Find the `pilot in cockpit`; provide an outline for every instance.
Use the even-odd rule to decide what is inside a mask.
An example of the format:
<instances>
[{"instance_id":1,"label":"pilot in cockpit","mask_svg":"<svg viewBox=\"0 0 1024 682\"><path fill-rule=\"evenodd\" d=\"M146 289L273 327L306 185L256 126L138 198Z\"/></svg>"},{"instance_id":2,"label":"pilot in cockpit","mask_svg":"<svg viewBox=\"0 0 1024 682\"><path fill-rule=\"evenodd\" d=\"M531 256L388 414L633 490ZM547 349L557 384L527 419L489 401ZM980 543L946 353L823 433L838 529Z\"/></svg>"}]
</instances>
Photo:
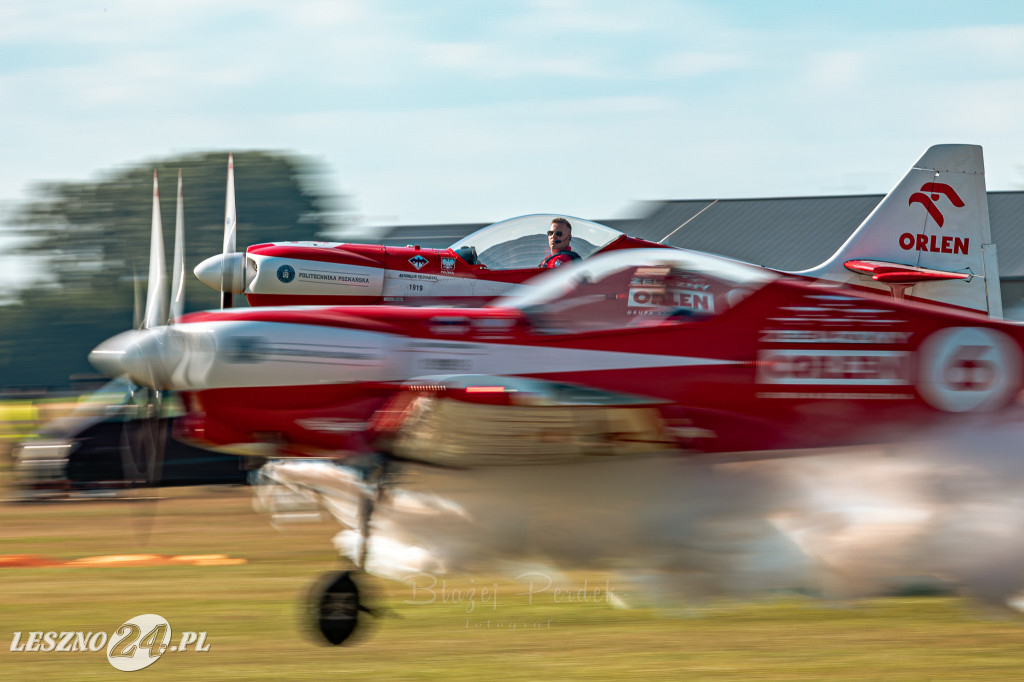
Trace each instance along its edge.
<instances>
[{"instance_id":1,"label":"pilot in cockpit","mask_svg":"<svg viewBox=\"0 0 1024 682\"><path fill-rule=\"evenodd\" d=\"M539 267L544 268L554 268L575 260L581 260L581 256L571 249L572 227L568 220L562 217L557 217L552 220L547 234L550 251L550 255L542 261Z\"/></svg>"}]
</instances>

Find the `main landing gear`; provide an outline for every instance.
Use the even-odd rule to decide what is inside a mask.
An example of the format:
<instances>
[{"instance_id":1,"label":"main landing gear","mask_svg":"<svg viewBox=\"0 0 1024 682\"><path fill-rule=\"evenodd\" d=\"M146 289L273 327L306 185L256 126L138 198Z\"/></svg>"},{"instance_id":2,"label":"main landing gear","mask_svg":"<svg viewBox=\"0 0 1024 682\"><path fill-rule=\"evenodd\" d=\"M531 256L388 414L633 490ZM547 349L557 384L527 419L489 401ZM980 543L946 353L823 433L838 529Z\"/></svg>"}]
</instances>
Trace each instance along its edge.
<instances>
[{"instance_id":1,"label":"main landing gear","mask_svg":"<svg viewBox=\"0 0 1024 682\"><path fill-rule=\"evenodd\" d=\"M359 532L361 540L355 570L336 571L325 574L312 590L309 602L309 618L312 629L331 645L340 645L349 639L359 628L361 614L375 615L373 611L360 601L360 593L355 577L364 571L367 559L371 517L378 503L384 500L388 461L382 456L375 456L370 464L361 468L364 485L364 494L359 507Z\"/></svg>"}]
</instances>

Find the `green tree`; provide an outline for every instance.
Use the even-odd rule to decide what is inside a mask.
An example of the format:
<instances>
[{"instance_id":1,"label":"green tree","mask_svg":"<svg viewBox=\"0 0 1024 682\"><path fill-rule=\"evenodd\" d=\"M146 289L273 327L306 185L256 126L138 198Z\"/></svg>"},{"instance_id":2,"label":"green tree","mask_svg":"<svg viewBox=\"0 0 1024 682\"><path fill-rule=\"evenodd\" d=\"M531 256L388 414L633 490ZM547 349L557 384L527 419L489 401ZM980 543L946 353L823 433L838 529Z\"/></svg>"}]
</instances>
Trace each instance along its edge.
<instances>
[{"instance_id":1,"label":"green tree","mask_svg":"<svg viewBox=\"0 0 1024 682\"><path fill-rule=\"evenodd\" d=\"M66 385L70 374L91 372L86 355L101 340L131 326L135 275L143 279L148 272L153 169L159 173L161 209L168 269L172 258L178 168L182 169L185 216L187 311L219 306L219 294L197 281L191 271L200 261L222 250L227 162L227 152L209 152L139 164L114 171L94 182L40 184L31 199L14 210L2 228L24 239L14 252L41 263L47 278L15 293L18 303L0 307L0 385ZM315 239L335 227L331 221L341 211L341 202L327 195L324 169L307 159L279 153L252 151L235 153L235 178L239 249L260 242Z\"/></svg>"}]
</instances>

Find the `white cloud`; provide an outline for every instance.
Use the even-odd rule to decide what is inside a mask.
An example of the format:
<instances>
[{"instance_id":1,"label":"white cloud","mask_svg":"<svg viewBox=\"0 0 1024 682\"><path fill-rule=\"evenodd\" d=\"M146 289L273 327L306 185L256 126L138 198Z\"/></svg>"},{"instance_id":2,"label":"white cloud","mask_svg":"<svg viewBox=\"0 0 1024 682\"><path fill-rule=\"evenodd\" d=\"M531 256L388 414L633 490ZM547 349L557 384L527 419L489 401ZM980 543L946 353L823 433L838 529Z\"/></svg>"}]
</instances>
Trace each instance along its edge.
<instances>
[{"instance_id":1,"label":"white cloud","mask_svg":"<svg viewBox=\"0 0 1024 682\"><path fill-rule=\"evenodd\" d=\"M809 87L825 91L839 91L848 92L854 88L863 91L870 83L870 75L873 58L865 52L850 50L840 50L838 51L828 51L810 55L807 71L807 83Z\"/></svg>"},{"instance_id":2,"label":"white cloud","mask_svg":"<svg viewBox=\"0 0 1024 682\"><path fill-rule=\"evenodd\" d=\"M1018 73L1024 61L1024 24L1018 23L999 26L967 26L960 28L933 31L921 38L929 39L933 47L949 46L948 53L953 59L987 68L997 68L1002 67Z\"/></svg>"},{"instance_id":3,"label":"white cloud","mask_svg":"<svg viewBox=\"0 0 1024 682\"><path fill-rule=\"evenodd\" d=\"M642 32L651 28L653 19L650 2L645 5L637 4L624 11L621 3L612 1L606 2L595 2L583 0L535 0L526 4L523 13L507 25L518 28L524 32L560 35L567 37L580 34L601 34L604 38L613 40L617 34Z\"/></svg>"},{"instance_id":4,"label":"white cloud","mask_svg":"<svg viewBox=\"0 0 1024 682\"><path fill-rule=\"evenodd\" d=\"M198 17L217 16L222 9L213 9L209 3L198 0L180 0L173 3L148 4L122 0L84 1L68 0L42 3L20 1L0 3L0 43L110 46L140 44L162 40L191 24ZM244 2L230 3L219 2L213 5L218 8L246 6Z\"/></svg>"},{"instance_id":5,"label":"white cloud","mask_svg":"<svg viewBox=\"0 0 1024 682\"><path fill-rule=\"evenodd\" d=\"M740 53L718 52L687 52L667 55L657 59L655 63L655 74L664 77L689 77L719 74L748 67L752 62L751 56Z\"/></svg>"}]
</instances>

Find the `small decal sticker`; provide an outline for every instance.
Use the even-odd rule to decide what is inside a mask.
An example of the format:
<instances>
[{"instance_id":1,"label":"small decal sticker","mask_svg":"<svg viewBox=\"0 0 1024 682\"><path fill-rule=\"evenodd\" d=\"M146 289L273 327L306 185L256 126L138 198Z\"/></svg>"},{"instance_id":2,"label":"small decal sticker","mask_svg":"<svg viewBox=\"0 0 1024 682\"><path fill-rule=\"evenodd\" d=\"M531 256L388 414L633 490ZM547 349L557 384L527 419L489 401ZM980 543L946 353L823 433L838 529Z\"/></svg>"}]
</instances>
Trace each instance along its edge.
<instances>
[{"instance_id":1,"label":"small decal sticker","mask_svg":"<svg viewBox=\"0 0 1024 682\"><path fill-rule=\"evenodd\" d=\"M443 270L448 271L454 271L455 265L455 258L441 258L441 266Z\"/></svg>"},{"instance_id":2,"label":"small decal sticker","mask_svg":"<svg viewBox=\"0 0 1024 682\"><path fill-rule=\"evenodd\" d=\"M278 268L277 273L278 279L283 283L289 283L295 279L295 270L289 265L285 264Z\"/></svg>"},{"instance_id":3,"label":"small decal sticker","mask_svg":"<svg viewBox=\"0 0 1024 682\"><path fill-rule=\"evenodd\" d=\"M409 262L418 270L419 270L430 262L427 259L421 255L417 255L409 259Z\"/></svg>"}]
</instances>

